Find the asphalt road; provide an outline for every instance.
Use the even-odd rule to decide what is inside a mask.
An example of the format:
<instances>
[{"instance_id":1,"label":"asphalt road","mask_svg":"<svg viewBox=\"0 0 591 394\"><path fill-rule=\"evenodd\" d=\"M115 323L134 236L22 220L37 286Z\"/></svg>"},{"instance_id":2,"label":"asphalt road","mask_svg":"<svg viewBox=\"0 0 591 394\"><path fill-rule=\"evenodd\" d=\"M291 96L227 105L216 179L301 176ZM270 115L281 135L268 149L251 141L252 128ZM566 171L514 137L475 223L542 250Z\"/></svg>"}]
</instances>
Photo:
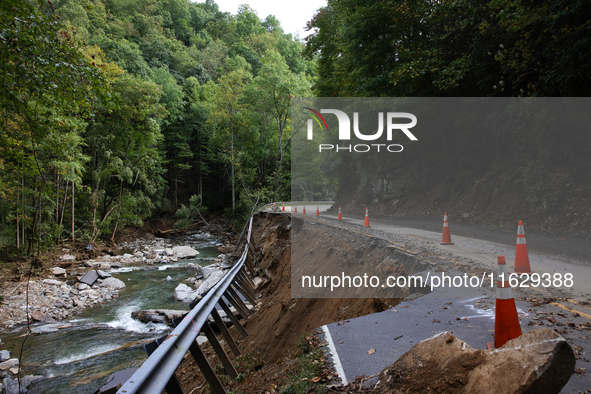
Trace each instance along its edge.
<instances>
[{"instance_id":1,"label":"asphalt road","mask_svg":"<svg viewBox=\"0 0 591 394\"><path fill-rule=\"evenodd\" d=\"M400 236L416 248L427 247L442 254L456 259L461 258L471 260L496 271L498 255L505 255L510 273L513 269L515 254L515 244L517 233L517 224L512 236L508 233L508 229L449 222L449 226L453 245L440 245L443 222L442 220L437 231L426 230L434 227L434 220L430 218L387 218L379 219L373 218L370 213L370 224L373 229ZM540 274L548 273L564 275L568 273L573 274L574 282L572 288L564 289L563 294L566 298L586 299L591 296L591 241L580 239L565 241L578 246L569 253L562 244L562 240L551 235L539 233L530 237L526 226L525 231L529 254L530 266L533 272ZM348 217L343 213L343 222L363 226L363 219ZM325 212L320 215L327 218L336 219L336 214ZM413 224L414 228L405 226L405 224ZM457 233L468 234L462 237ZM472 233L479 238L471 237Z\"/></svg>"},{"instance_id":2,"label":"asphalt road","mask_svg":"<svg viewBox=\"0 0 591 394\"><path fill-rule=\"evenodd\" d=\"M327 341L326 349L344 382L350 382L360 375L367 377L377 374L390 365L417 343L441 332L450 331L457 337L477 349L486 349L488 342L494 341L494 296L490 295L469 299L423 297L410 301L405 301L390 310L323 326L318 330ZM546 304L532 308L531 302L517 301L517 307L523 333L541 326L528 323L555 326L563 331L562 335L573 348L577 350L578 358L575 369L590 371L591 363L587 358L591 351L590 331L569 327L567 323L573 323L578 327L580 323L588 323L590 310L578 306L578 310L586 310L587 314L577 316L558 305ZM561 393L574 393L587 392L591 387L591 376L587 373L574 373ZM376 385L377 378L367 380L366 386ZM549 322L546 318L553 318L556 322Z\"/></svg>"},{"instance_id":3,"label":"asphalt road","mask_svg":"<svg viewBox=\"0 0 591 394\"><path fill-rule=\"evenodd\" d=\"M393 363L416 343L444 331L449 331L475 348L485 349L494 338L494 292L490 289L475 289L471 295L446 297L448 289L440 289L434 293L411 300L406 300L391 310L326 325L317 329L327 341L326 350L344 382L349 382L361 375L368 376L374 375ZM580 393L591 389L591 347L591 331L585 325L591 322L591 308L580 302L591 300L591 250L587 234L552 233L532 230L530 235L526 226L525 230L531 268L536 273L573 274L574 288L561 290L563 298L557 302L538 305L526 300L537 295L541 298L549 296L541 289L515 289L517 308L523 332L543 326L556 327L574 349L578 358L576 368L580 372L573 375L561 393ZM373 218L370 213L370 228L398 237L399 242L415 250L425 248L452 259L461 259L496 270L498 255L505 255L509 271L513 269L517 224L514 231L505 228L450 222L451 238L455 245L440 245L442 224L431 218L412 217L402 218ZM363 216L351 217L343 213L343 222L336 221L336 215L325 211L331 206L325 204L319 207L320 216L346 225L363 226ZM315 215L316 206L307 207L307 215ZM375 384L378 378L372 378L365 385ZM298 214L301 214L303 206L298 206Z\"/></svg>"}]
</instances>

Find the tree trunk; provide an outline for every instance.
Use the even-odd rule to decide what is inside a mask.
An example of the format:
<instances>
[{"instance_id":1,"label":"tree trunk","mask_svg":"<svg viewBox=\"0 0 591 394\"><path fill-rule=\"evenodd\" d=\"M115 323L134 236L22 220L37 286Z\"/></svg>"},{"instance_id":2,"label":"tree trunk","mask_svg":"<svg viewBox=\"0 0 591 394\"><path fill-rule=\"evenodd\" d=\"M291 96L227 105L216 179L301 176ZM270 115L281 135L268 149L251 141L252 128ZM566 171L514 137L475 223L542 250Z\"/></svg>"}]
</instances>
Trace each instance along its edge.
<instances>
[{"instance_id":1,"label":"tree trunk","mask_svg":"<svg viewBox=\"0 0 591 394\"><path fill-rule=\"evenodd\" d=\"M23 175L22 182L22 190L21 188L22 196L22 214L23 220L21 226L22 235L21 239L23 243L23 247L24 246L26 238L26 230L25 205L26 200L25 197L25 179Z\"/></svg>"},{"instance_id":2,"label":"tree trunk","mask_svg":"<svg viewBox=\"0 0 591 394\"><path fill-rule=\"evenodd\" d=\"M175 177L175 183L174 181L175 186L174 195L174 202L173 206L175 212L176 211L178 207L178 173Z\"/></svg>"},{"instance_id":3,"label":"tree trunk","mask_svg":"<svg viewBox=\"0 0 591 394\"><path fill-rule=\"evenodd\" d=\"M66 182L66 186L64 194L64 200L62 206L61 215L59 223L60 226L62 226L64 217L65 215L65 210L67 203L67 193L69 186L69 182Z\"/></svg>"},{"instance_id":4,"label":"tree trunk","mask_svg":"<svg viewBox=\"0 0 591 394\"><path fill-rule=\"evenodd\" d=\"M118 212L116 220L114 229L112 234L111 241L114 242L114 238L117 230L119 220L120 220L121 209L122 197L122 185L123 181L121 179L120 183L119 200L118 208Z\"/></svg>"},{"instance_id":5,"label":"tree trunk","mask_svg":"<svg viewBox=\"0 0 591 394\"><path fill-rule=\"evenodd\" d=\"M75 212L75 182L76 181L72 180L72 189L71 210L71 233L72 243L74 243L75 239L75 222L74 218Z\"/></svg>"},{"instance_id":6,"label":"tree trunk","mask_svg":"<svg viewBox=\"0 0 591 394\"><path fill-rule=\"evenodd\" d=\"M235 178L234 157L234 144L233 123L231 118L230 122L231 144L231 173L232 195L232 212L234 215L235 207Z\"/></svg>"},{"instance_id":7,"label":"tree trunk","mask_svg":"<svg viewBox=\"0 0 591 394\"><path fill-rule=\"evenodd\" d=\"M60 189L59 184L59 173L56 173L56 203L55 216L56 214L55 223L57 224L59 221L59 193Z\"/></svg>"}]
</instances>

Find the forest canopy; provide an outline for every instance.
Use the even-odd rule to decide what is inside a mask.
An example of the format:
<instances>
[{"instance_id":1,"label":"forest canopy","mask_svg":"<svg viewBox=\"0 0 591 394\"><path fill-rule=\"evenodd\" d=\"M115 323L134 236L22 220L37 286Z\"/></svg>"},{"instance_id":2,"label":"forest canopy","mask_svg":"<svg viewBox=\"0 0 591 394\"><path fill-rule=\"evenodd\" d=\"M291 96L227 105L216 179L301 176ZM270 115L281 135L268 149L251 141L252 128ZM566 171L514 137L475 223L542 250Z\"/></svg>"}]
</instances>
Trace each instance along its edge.
<instances>
[{"instance_id":1,"label":"forest canopy","mask_svg":"<svg viewBox=\"0 0 591 394\"><path fill-rule=\"evenodd\" d=\"M452 0L430 1L387 0L381 1L329 0L327 6L320 9L308 24L308 29L315 33L307 37L305 53L308 59L318 59L318 81L314 88L317 97L395 97L410 96L431 97L466 96L470 97L561 96L588 96L591 88L591 2L584 0Z\"/></svg>"},{"instance_id":2,"label":"forest canopy","mask_svg":"<svg viewBox=\"0 0 591 394\"><path fill-rule=\"evenodd\" d=\"M101 238L112 238L125 226L141 226L144 220L156 214L174 214L193 197L190 204L221 211L230 219L246 214L258 196L263 201L289 199L290 140L291 132L289 117L291 96L309 96L316 63L302 58L303 42L283 32L279 21L272 15L262 18L250 6L242 4L235 15L221 11L213 0L197 3L186 0L76 0L32 1L6 0L0 7L0 112L0 245L31 255L66 238L92 243Z\"/></svg>"}]
</instances>

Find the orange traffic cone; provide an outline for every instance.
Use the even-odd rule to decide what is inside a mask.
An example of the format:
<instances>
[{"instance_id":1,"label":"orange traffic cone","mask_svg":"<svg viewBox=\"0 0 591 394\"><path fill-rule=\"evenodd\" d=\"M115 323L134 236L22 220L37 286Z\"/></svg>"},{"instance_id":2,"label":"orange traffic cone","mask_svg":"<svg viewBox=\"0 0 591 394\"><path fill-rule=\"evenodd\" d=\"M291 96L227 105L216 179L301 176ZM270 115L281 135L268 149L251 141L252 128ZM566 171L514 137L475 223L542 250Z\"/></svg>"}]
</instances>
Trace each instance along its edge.
<instances>
[{"instance_id":1,"label":"orange traffic cone","mask_svg":"<svg viewBox=\"0 0 591 394\"><path fill-rule=\"evenodd\" d=\"M303 214L306 215L306 209L304 204L303 210Z\"/></svg>"},{"instance_id":2,"label":"orange traffic cone","mask_svg":"<svg viewBox=\"0 0 591 394\"><path fill-rule=\"evenodd\" d=\"M497 278L495 312L495 322L494 343L487 343L489 349L502 347L508 341L522 335L513 292L509 282L509 275L506 264L504 255L498 255L498 267Z\"/></svg>"},{"instance_id":3,"label":"orange traffic cone","mask_svg":"<svg viewBox=\"0 0 591 394\"><path fill-rule=\"evenodd\" d=\"M295 205L294 213L297 213L297 205Z\"/></svg>"},{"instance_id":4,"label":"orange traffic cone","mask_svg":"<svg viewBox=\"0 0 591 394\"><path fill-rule=\"evenodd\" d=\"M317 204L316 216L318 217L319 215L319 207Z\"/></svg>"},{"instance_id":5,"label":"orange traffic cone","mask_svg":"<svg viewBox=\"0 0 591 394\"><path fill-rule=\"evenodd\" d=\"M342 214L341 207L339 207L338 216L338 220L342 220Z\"/></svg>"},{"instance_id":6,"label":"orange traffic cone","mask_svg":"<svg viewBox=\"0 0 591 394\"><path fill-rule=\"evenodd\" d=\"M283 202L282 211L285 211L285 205Z\"/></svg>"},{"instance_id":7,"label":"orange traffic cone","mask_svg":"<svg viewBox=\"0 0 591 394\"><path fill-rule=\"evenodd\" d=\"M370 226L369 223L368 208L366 207L365 217L364 224L365 227L369 227Z\"/></svg>"},{"instance_id":8,"label":"orange traffic cone","mask_svg":"<svg viewBox=\"0 0 591 394\"><path fill-rule=\"evenodd\" d=\"M524 233L524 229L522 220L519 220L518 225L516 248L515 260L514 269L514 273L521 274L523 273L528 274L532 274L529 261L526 241Z\"/></svg>"},{"instance_id":9,"label":"orange traffic cone","mask_svg":"<svg viewBox=\"0 0 591 394\"><path fill-rule=\"evenodd\" d=\"M273 204L274 208L276 205L274 200Z\"/></svg>"},{"instance_id":10,"label":"orange traffic cone","mask_svg":"<svg viewBox=\"0 0 591 394\"><path fill-rule=\"evenodd\" d=\"M446 245L452 245L449 227L447 215L447 213L444 213L444 219L442 236L442 240L439 244Z\"/></svg>"}]
</instances>

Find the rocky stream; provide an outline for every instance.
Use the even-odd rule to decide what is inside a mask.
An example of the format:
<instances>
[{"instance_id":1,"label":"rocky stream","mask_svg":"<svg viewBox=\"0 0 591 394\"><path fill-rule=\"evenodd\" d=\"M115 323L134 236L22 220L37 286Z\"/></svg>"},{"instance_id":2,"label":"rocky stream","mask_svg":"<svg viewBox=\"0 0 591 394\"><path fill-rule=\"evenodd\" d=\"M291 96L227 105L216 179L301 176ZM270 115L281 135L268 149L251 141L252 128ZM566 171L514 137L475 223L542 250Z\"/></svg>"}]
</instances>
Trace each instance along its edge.
<instances>
[{"instance_id":1,"label":"rocky stream","mask_svg":"<svg viewBox=\"0 0 591 394\"><path fill-rule=\"evenodd\" d=\"M4 298L0 310L0 393L14 394L19 392L17 376L21 376L21 392L56 394L79 393L93 393L101 387L109 375L120 370L140 366L147 357L143 345L171 331L171 319L189 310L188 303L203 295L220 279L235 260L233 256L221 254L217 249L227 247L227 239L219 239L205 232L174 240L150 237L119 245L119 249L128 252L121 255L105 255L73 265L69 269L52 268L53 278L29 281L27 302L26 283L14 284L1 292ZM76 257L64 249L61 260L76 262ZM30 326L29 336L27 329L27 304Z\"/></svg>"}]
</instances>

